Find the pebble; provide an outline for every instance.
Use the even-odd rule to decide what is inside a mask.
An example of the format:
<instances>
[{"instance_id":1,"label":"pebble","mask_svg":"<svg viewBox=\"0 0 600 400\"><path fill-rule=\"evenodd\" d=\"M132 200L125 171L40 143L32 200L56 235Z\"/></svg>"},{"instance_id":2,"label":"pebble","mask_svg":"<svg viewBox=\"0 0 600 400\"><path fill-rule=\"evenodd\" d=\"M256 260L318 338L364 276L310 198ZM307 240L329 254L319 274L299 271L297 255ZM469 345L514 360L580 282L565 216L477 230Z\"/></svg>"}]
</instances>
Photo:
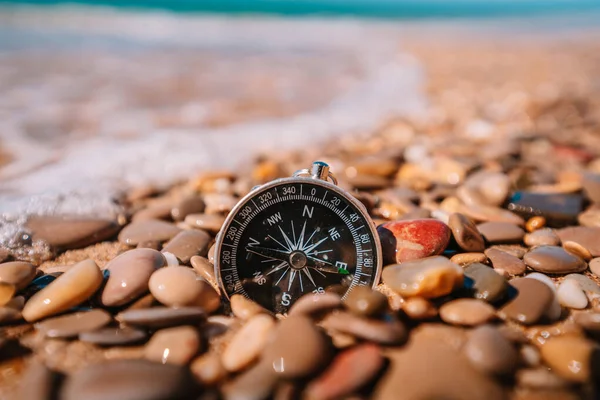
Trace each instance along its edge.
<instances>
[{"instance_id":1,"label":"pebble","mask_svg":"<svg viewBox=\"0 0 600 400\"><path fill-rule=\"evenodd\" d=\"M510 281L511 286L518 290L517 296L501 308L498 312L499 316L504 319L509 319L527 325L531 325L537 323L543 318L554 299L554 292L545 284L535 279L527 278L516 278Z\"/></svg>"},{"instance_id":2,"label":"pebble","mask_svg":"<svg viewBox=\"0 0 600 400\"><path fill-rule=\"evenodd\" d=\"M164 220L168 219L171 215L172 201L169 199L165 199L161 198L156 200L144 208L134 214L131 219L133 221L140 221L152 219L157 219Z\"/></svg>"},{"instance_id":3,"label":"pebble","mask_svg":"<svg viewBox=\"0 0 600 400\"><path fill-rule=\"evenodd\" d=\"M103 277L102 273L94 261L89 259L80 262L72 267L53 281L47 286L32 296L27 302L22 312L23 318L29 322L33 322L52 315L59 313L77 305L88 299L96 292L103 282Z\"/></svg>"},{"instance_id":4,"label":"pebble","mask_svg":"<svg viewBox=\"0 0 600 400\"><path fill-rule=\"evenodd\" d=\"M600 237L600 227L571 226L569 227L557 230L556 232L562 242L571 241L579 244L588 250L594 258L600 256L600 241L598 241L598 237Z\"/></svg>"},{"instance_id":5,"label":"pebble","mask_svg":"<svg viewBox=\"0 0 600 400\"><path fill-rule=\"evenodd\" d=\"M261 400L268 399L278 381L278 374L274 371L272 362L269 360L263 360L259 363L223 385L221 391L224 400Z\"/></svg>"},{"instance_id":6,"label":"pebble","mask_svg":"<svg viewBox=\"0 0 600 400\"><path fill-rule=\"evenodd\" d=\"M535 346L526 344L520 348L520 358L523 364L530 367L535 367L541 365L541 356L539 350Z\"/></svg>"},{"instance_id":7,"label":"pebble","mask_svg":"<svg viewBox=\"0 0 600 400\"><path fill-rule=\"evenodd\" d=\"M385 265L405 262L439 254L443 252L448 244L451 234L450 228L444 223L434 219L418 219L416 220L401 220L384 223L377 228L381 242L383 262Z\"/></svg>"},{"instance_id":8,"label":"pebble","mask_svg":"<svg viewBox=\"0 0 600 400\"><path fill-rule=\"evenodd\" d=\"M491 206L499 206L503 203L507 196L511 185L510 179L507 175L498 172L482 170L469 175L463 186L468 191L470 195L468 200L464 194L461 199L469 201L473 203Z\"/></svg>"},{"instance_id":9,"label":"pebble","mask_svg":"<svg viewBox=\"0 0 600 400\"><path fill-rule=\"evenodd\" d=\"M15 285L9 283L1 282L0 283L0 307L5 305L11 301L13 297L16 292L16 288Z\"/></svg>"},{"instance_id":10,"label":"pebble","mask_svg":"<svg viewBox=\"0 0 600 400\"><path fill-rule=\"evenodd\" d=\"M485 248L484 238L477 229L476 225L468 218L462 214L458 213L452 213L449 218L448 224L459 247L465 251L470 252L482 252Z\"/></svg>"},{"instance_id":11,"label":"pebble","mask_svg":"<svg viewBox=\"0 0 600 400\"><path fill-rule=\"evenodd\" d=\"M117 314L116 319L120 322L129 325L152 328L158 328L184 324L190 324L202 322L206 317L204 310L199 307L181 307L177 308L157 307L151 307L153 308L128 310Z\"/></svg>"},{"instance_id":12,"label":"pebble","mask_svg":"<svg viewBox=\"0 0 600 400\"><path fill-rule=\"evenodd\" d=\"M440 399L469 400L476 399L499 400L506 398L503 387L491 377L472 366L467 359L452 347L444 342L421 334L413 334L411 340L406 346L390 349L386 354L390 360L390 365L385 374L376 384L372 398L380 400L413 399Z\"/></svg>"},{"instance_id":13,"label":"pebble","mask_svg":"<svg viewBox=\"0 0 600 400\"><path fill-rule=\"evenodd\" d=\"M551 321L555 321L559 319L561 315L562 311L558 298L557 294L557 290L553 280L547 275L540 273L535 272L527 275L526 277L529 279L534 279L539 281L547 285L551 290L554 294L552 301L546 313L546 317Z\"/></svg>"},{"instance_id":14,"label":"pebble","mask_svg":"<svg viewBox=\"0 0 600 400\"><path fill-rule=\"evenodd\" d=\"M173 207L170 211L173 220L178 221L183 221L189 215L203 212L205 208L205 204L201 197L197 196L192 196L182 200Z\"/></svg>"},{"instance_id":15,"label":"pebble","mask_svg":"<svg viewBox=\"0 0 600 400\"><path fill-rule=\"evenodd\" d=\"M573 320L585 330L596 335L600 333L600 312L586 312L582 313L578 313L574 315Z\"/></svg>"},{"instance_id":16,"label":"pebble","mask_svg":"<svg viewBox=\"0 0 600 400\"><path fill-rule=\"evenodd\" d=\"M541 348L541 356L544 361L556 374L569 381L582 383L588 381L591 375L591 356L593 351L598 350L598 345L591 341L582 337L566 335L550 338Z\"/></svg>"},{"instance_id":17,"label":"pebble","mask_svg":"<svg viewBox=\"0 0 600 400\"><path fill-rule=\"evenodd\" d=\"M146 359L163 364L187 365L192 359L201 350L201 341L200 336L197 330L190 326L180 326L160 330L155 333L145 347L144 353Z\"/></svg>"},{"instance_id":18,"label":"pebble","mask_svg":"<svg viewBox=\"0 0 600 400\"><path fill-rule=\"evenodd\" d=\"M477 229L489 243L517 243L521 242L526 232L519 226L513 223L501 222L485 222L477 225Z\"/></svg>"},{"instance_id":19,"label":"pebble","mask_svg":"<svg viewBox=\"0 0 600 400\"><path fill-rule=\"evenodd\" d=\"M495 328L489 325L485 325L475 329L470 332L469 338L463 348L464 353L471 363L477 368L487 373L499 375L507 374L513 371L516 367L519 359L517 351L513 345Z\"/></svg>"},{"instance_id":20,"label":"pebble","mask_svg":"<svg viewBox=\"0 0 600 400\"><path fill-rule=\"evenodd\" d=\"M591 202L596 203L600 203L600 175L592 173L584 173L582 182L583 186L583 190L586 196Z\"/></svg>"},{"instance_id":21,"label":"pebble","mask_svg":"<svg viewBox=\"0 0 600 400\"><path fill-rule=\"evenodd\" d=\"M344 305L348 310L357 315L369 317L383 313L388 308L388 300L386 296L380 292L374 290L367 286L355 286L348 294L343 301Z\"/></svg>"},{"instance_id":22,"label":"pebble","mask_svg":"<svg viewBox=\"0 0 600 400\"><path fill-rule=\"evenodd\" d=\"M219 232L225 221L225 217L221 215L217 214L189 214L185 219L185 223L192 228L201 229L208 232L215 234Z\"/></svg>"},{"instance_id":23,"label":"pebble","mask_svg":"<svg viewBox=\"0 0 600 400\"><path fill-rule=\"evenodd\" d=\"M250 319L255 316L261 314L268 314L269 312L257 303L249 299L242 295L234 294L230 299L230 304L232 312L236 317L240 319L245 321ZM297 304L295 302L294 306Z\"/></svg>"},{"instance_id":24,"label":"pebble","mask_svg":"<svg viewBox=\"0 0 600 400\"><path fill-rule=\"evenodd\" d=\"M107 312L101 309L95 309L90 311L78 312L48 319L38 323L35 325L36 329L47 337L52 338L70 338L75 337L84 332L94 331L103 327L112 321L112 316Z\"/></svg>"},{"instance_id":25,"label":"pebble","mask_svg":"<svg viewBox=\"0 0 600 400\"><path fill-rule=\"evenodd\" d=\"M378 319L359 317L353 314L346 312L336 312L328 315L322 322L323 327L327 329L352 335L358 338L385 345L395 345L404 343L408 335L405 327L400 321L393 317L388 316L384 319Z\"/></svg>"},{"instance_id":26,"label":"pebble","mask_svg":"<svg viewBox=\"0 0 600 400\"><path fill-rule=\"evenodd\" d=\"M590 252L586 248L575 242L571 241L566 241L561 245L566 251L579 257L585 261L589 261L593 258Z\"/></svg>"},{"instance_id":27,"label":"pebble","mask_svg":"<svg viewBox=\"0 0 600 400\"><path fill-rule=\"evenodd\" d=\"M595 258L590 261L589 266L590 270L595 276L600 277L600 258Z\"/></svg>"},{"instance_id":28,"label":"pebble","mask_svg":"<svg viewBox=\"0 0 600 400\"><path fill-rule=\"evenodd\" d=\"M329 361L331 353L331 345L308 317L296 315L281 321L275 329L273 339L266 348L262 356L265 361L269 363L278 376L285 379L295 379L305 377L319 370L323 365Z\"/></svg>"},{"instance_id":29,"label":"pebble","mask_svg":"<svg viewBox=\"0 0 600 400\"><path fill-rule=\"evenodd\" d=\"M432 303L426 299L419 297L411 297L406 299L402 305L402 309L406 314L409 318L419 320L433 318L438 315L438 311Z\"/></svg>"},{"instance_id":30,"label":"pebble","mask_svg":"<svg viewBox=\"0 0 600 400\"><path fill-rule=\"evenodd\" d=\"M526 230L526 231L531 233L541 229L546 225L546 221L544 217L542 216L535 216L528 219L525 226Z\"/></svg>"},{"instance_id":31,"label":"pebble","mask_svg":"<svg viewBox=\"0 0 600 400\"><path fill-rule=\"evenodd\" d=\"M587 268L587 264L580 258L565 251L562 247L554 246L540 246L533 249L525 255L523 259L526 265L539 272L555 274L563 274L583 271Z\"/></svg>"},{"instance_id":32,"label":"pebble","mask_svg":"<svg viewBox=\"0 0 600 400\"><path fill-rule=\"evenodd\" d=\"M600 286L593 280L589 277L585 275L581 274L570 274L565 276L565 280L573 280L577 281L581 289L585 292L589 292L595 294L600 294Z\"/></svg>"},{"instance_id":33,"label":"pebble","mask_svg":"<svg viewBox=\"0 0 600 400\"><path fill-rule=\"evenodd\" d=\"M484 253L471 252L469 253L462 253L456 254L450 258L450 261L461 266L469 265L475 263L487 263L488 259Z\"/></svg>"},{"instance_id":34,"label":"pebble","mask_svg":"<svg viewBox=\"0 0 600 400\"><path fill-rule=\"evenodd\" d=\"M100 329L88 332L83 332L79 334L79 340L83 342L90 343L100 346L117 346L130 345L144 341L147 337L147 333L143 330L126 327L106 327Z\"/></svg>"},{"instance_id":35,"label":"pebble","mask_svg":"<svg viewBox=\"0 0 600 400\"><path fill-rule=\"evenodd\" d=\"M491 262L493 268L499 275L506 276L520 275L526 272L526 265L522 260L511 254L494 248L490 248L485 251L485 254Z\"/></svg>"},{"instance_id":36,"label":"pebble","mask_svg":"<svg viewBox=\"0 0 600 400\"><path fill-rule=\"evenodd\" d=\"M573 279L564 279L560 285L557 290L557 297L561 305L569 308L576 309L583 309L587 307L588 303L588 299L584 292L577 281Z\"/></svg>"},{"instance_id":37,"label":"pebble","mask_svg":"<svg viewBox=\"0 0 600 400\"><path fill-rule=\"evenodd\" d=\"M556 246L560 245L560 239L553 229L549 228L544 228L525 235L523 240L525 244L531 247L547 245L550 246Z\"/></svg>"},{"instance_id":38,"label":"pebble","mask_svg":"<svg viewBox=\"0 0 600 400\"><path fill-rule=\"evenodd\" d=\"M180 366L156 363L144 360L111 360L90 365L75 372L67 378L61 390L60 395L60 400L94 400L117 399L139 400L194 399L199 391L188 369Z\"/></svg>"},{"instance_id":39,"label":"pebble","mask_svg":"<svg viewBox=\"0 0 600 400\"><path fill-rule=\"evenodd\" d=\"M130 302L140 297L149 290L148 285L150 277L154 271L166 264L166 260L160 252L152 249L135 249L124 252L107 263L105 268L110 274L101 295L102 304L109 307L120 306Z\"/></svg>"},{"instance_id":40,"label":"pebble","mask_svg":"<svg viewBox=\"0 0 600 400\"><path fill-rule=\"evenodd\" d=\"M196 358L190 365L191 372L200 384L208 386L213 386L225 379L227 375L227 371L224 367L221 361L221 357L215 352L209 352Z\"/></svg>"},{"instance_id":41,"label":"pebble","mask_svg":"<svg viewBox=\"0 0 600 400\"><path fill-rule=\"evenodd\" d=\"M490 305L482 300L474 299L456 299L442 305L439 310L440 319L449 324L456 325L475 326L483 324L492 320L495 316L495 309Z\"/></svg>"},{"instance_id":42,"label":"pebble","mask_svg":"<svg viewBox=\"0 0 600 400\"><path fill-rule=\"evenodd\" d=\"M521 245L494 245L489 248L492 249L496 249L512 255L520 259L524 258L523 257L529 250L528 248L520 246Z\"/></svg>"},{"instance_id":43,"label":"pebble","mask_svg":"<svg viewBox=\"0 0 600 400\"><path fill-rule=\"evenodd\" d=\"M553 390L566 388L570 386L571 382L557 375L546 367L541 367L537 368L526 368L520 369L516 372L515 379L519 387L538 390L543 389Z\"/></svg>"},{"instance_id":44,"label":"pebble","mask_svg":"<svg viewBox=\"0 0 600 400\"><path fill-rule=\"evenodd\" d=\"M240 371L248 366L256 360L264 349L275 327L275 322L271 316L264 314L258 314L248 320L240 330L238 330L227 345L222 355L222 363L226 370L233 372Z\"/></svg>"},{"instance_id":45,"label":"pebble","mask_svg":"<svg viewBox=\"0 0 600 400\"><path fill-rule=\"evenodd\" d=\"M135 221L126 226L119 234L118 238L121 243L133 246L146 241L153 241L164 242L169 240L179 233L181 229L171 223L163 221L150 219L150 220Z\"/></svg>"},{"instance_id":46,"label":"pebble","mask_svg":"<svg viewBox=\"0 0 600 400\"><path fill-rule=\"evenodd\" d=\"M32 362L28 367L21 379L19 386L18 397L15 398L27 400L51 400L56 390L58 381L58 374L48 368L42 362Z\"/></svg>"},{"instance_id":47,"label":"pebble","mask_svg":"<svg viewBox=\"0 0 600 400\"><path fill-rule=\"evenodd\" d=\"M219 290L219 289L215 275L215 271L214 266L206 257L198 256L194 256L190 259L190 263L196 272L208 282L212 285L215 290Z\"/></svg>"},{"instance_id":48,"label":"pebble","mask_svg":"<svg viewBox=\"0 0 600 400\"><path fill-rule=\"evenodd\" d=\"M356 392L372 380L375 376L383 367L385 362L378 345L366 343L354 347L344 351L335 357L327 369L317 378L307 385L304 395L309 399L332 400L346 397Z\"/></svg>"},{"instance_id":49,"label":"pebble","mask_svg":"<svg viewBox=\"0 0 600 400\"><path fill-rule=\"evenodd\" d=\"M205 286L202 281L191 268L182 266L172 266L156 270L151 276L149 282L149 288L151 293L158 301L167 306L174 306L172 307L191 305L199 305L198 300L201 296L202 292L207 289L214 291L210 285Z\"/></svg>"},{"instance_id":50,"label":"pebble","mask_svg":"<svg viewBox=\"0 0 600 400\"><path fill-rule=\"evenodd\" d=\"M524 219L518 215L508 210L496 207L473 205L467 206L460 207L460 212L472 219L477 221L504 222L520 225L524 225L525 223Z\"/></svg>"},{"instance_id":51,"label":"pebble","mask_svg":"<svg viewBox=\"0 0 600 400\"><path fill-rule=\"evenodd\" d=\"M179 233L163 247L163 252L173 253L182 264L188 264L193 256L206 256L208 252L208 249L211 238L209 234L200 230L186 230Z\"/></svg>"},{"instance_id":52,"label":"pebble","mask_svg":"<svg viewBox=\"0 0 600 400\"><path fill-rule=\"evenodd\" d=\"M462 287L463 281L463 269L442 256L436 256L389 266L383 269L382 279L385 284L402 296L408 297L413 296L418 296L426 298L434 298L449 294L456 288Z\"/></svg>"},{"instance_id":53,"label":"pebble","mask_svg":"<svg viewBox=\"0 0 600 400\"><path fill-rule=\"evenodd\" d=\"M238 199L228 194L214 193L208 193L204 195L204 199L206 206L205 212L208 214L226 214L230 212L236 205L238 203Z\"/></svg>"},{"instance_id":54,"label":"pebble","mask_svg":"<svg viewBox=\"0 0 600 400\"><path fill-rule=\"evenodd\" d=\"M110 238L118 232L120 227L115 221L104 219L61 216L47 216L30 216L26 223L27 229L31 232L33 240L41 240L53 247L67 249L84 247Z\"/></svg>"},{"instance_id":55,"label":"pebble","mask_svg":"<svg viewBox=\"0 0 600 400\"><path fill-rule=\"evenodd\" d=\"M15 286L17 290L22 290L33 280L36 274L36 269L32 264L25 262L15 261L0 264L0 282L11 284Z\"/></svg>"}]
</instances>

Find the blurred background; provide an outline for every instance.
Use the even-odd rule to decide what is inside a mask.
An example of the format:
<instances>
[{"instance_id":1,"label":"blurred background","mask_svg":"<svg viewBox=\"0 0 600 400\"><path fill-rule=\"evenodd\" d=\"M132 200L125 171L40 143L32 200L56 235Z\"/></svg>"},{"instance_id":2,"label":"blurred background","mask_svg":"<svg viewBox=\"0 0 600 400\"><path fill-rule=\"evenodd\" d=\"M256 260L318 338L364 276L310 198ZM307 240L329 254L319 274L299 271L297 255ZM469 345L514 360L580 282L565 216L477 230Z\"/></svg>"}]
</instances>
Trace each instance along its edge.
<instances>
[{"instance_id":1,"label":"blurred background","mask_svg":"<svg viewBox=\"0 0 600 400\"><path fill-rule=\"evenodd\" d=\"M591 91L589 77L597 76L600 3L596 0L345 0L220 0L88 1L0 1L0 209L5 220L17 222L28 213L91 213L102 216L114 212L114 197L124 190L144 184L168 185L208 169L242 169L259 154L282 149L314 149L331 139L370 134L398 117L442 124L451 118L460 131L476 135L490 134L493 118L520 118L529 95L557 97L565 80L569 91ZM486 119L476 115L485 104Z\"/></svg>"}]
</instances>

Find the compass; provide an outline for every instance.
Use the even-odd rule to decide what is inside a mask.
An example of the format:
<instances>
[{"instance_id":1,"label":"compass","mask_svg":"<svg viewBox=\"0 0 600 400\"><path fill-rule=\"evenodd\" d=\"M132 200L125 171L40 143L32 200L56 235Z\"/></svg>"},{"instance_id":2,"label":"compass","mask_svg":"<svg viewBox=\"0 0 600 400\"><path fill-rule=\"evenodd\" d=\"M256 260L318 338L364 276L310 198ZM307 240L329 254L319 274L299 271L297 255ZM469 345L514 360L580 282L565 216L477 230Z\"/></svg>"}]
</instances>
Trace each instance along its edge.
<instances>
[{"instance_id":1,"label":"compass","mask_svg":"<svg viewBox=\"0 0 600 400\"><path fill-rule=\"evenodd\" d=\"M326 163L314 162L311 169L300 170L291 177L276 180L254 189L237 204L227 218L217 238L215 256L215 272L224 294L229 298L235 294L240 294L275 312L284 314L297 299L307 293L321 294L332 290L345 297L354 287L361 285L373 286L378 283L381 267L381 250L375 227L363 205L348 193L339 188Z\"/></svg>"}]
</instances>

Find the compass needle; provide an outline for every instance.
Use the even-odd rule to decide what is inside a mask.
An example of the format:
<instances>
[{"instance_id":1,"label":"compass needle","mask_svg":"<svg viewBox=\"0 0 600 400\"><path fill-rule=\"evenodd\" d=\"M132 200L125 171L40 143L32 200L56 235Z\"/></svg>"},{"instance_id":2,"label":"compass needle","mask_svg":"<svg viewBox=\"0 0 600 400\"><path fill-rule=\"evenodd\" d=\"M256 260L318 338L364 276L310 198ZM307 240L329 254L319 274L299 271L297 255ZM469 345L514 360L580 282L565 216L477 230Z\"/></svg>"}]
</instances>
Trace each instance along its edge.
<instances>
[{"instance_id":1,"label":"compass needle","mask_svg":"<svg viewBox=\"0 0 600 400\"><path fill-rule=\"evenodd\" d=\"M289 248L289 249L293 249L294 247L293 243L291 241L285 233L281 227L282 226L278 226L279 229L283 237Z\"/></svg>"},{"instance_id":2,"label":"compass needle","mask_svg":"<svg viewBox=\"0 0 600 400\"><path fill-rule=\"evenodd\" d=\"M305 274L313 285L313 286L317 287L317 286L311 274L309 269L307 268L303 269L303 270Z\"/></svg>"}]
</instances>

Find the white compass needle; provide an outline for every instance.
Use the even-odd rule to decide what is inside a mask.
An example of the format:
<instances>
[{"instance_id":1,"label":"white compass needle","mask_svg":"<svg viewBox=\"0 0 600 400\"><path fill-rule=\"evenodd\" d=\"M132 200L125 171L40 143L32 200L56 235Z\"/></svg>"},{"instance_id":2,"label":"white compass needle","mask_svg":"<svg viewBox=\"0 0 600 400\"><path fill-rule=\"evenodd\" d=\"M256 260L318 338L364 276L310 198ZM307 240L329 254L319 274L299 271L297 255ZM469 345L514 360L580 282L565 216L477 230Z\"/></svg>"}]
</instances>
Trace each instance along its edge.
<instances>
[{"instance_id":1,"label":"white compass needle","mask_svg":"<svg viewBox=\"0 0 600 400\"><path fill-rule=\"evenodd\" d=\"M289 248L293 250L294 249L294 245L292 242L285 233L281 227L282 226L278 226L279 229L283 237Z\"/></svg>"},{"instance_id":2,"label":"white compass needle","mask_svg":"<svg viewBox=\"0 0 600 400\"><path fill-rule=\"evenodd\" d=\"M302 249L304 246L303 242L304 238L305 230L307 221L305 220L300 234L296 248L297 249Z\"/></svg>"},{"instance_id":3,"label":"white compass needle","mask_svg":"<svg viewBox=\"0 0 600 400\"><path fill-rule=\"evenodd\" d=\"M317 286L308 268L304 268L303 270L305 274L313 285L314 286L316 287Z\"/></svg>"},{"instance_id":4,"label":"white compass needle","mask_svg":"<svg viewBox=\"0 0 600 400\"><path fill-rule=\"evenodd\" d=\"M287 267L287 261L286 263L285 261L281 263L272 267L272 268L268 273L267 271L266 275L269 275L286 267Z\"/></svg>"},{"instance_id":5,"label":"white compass needle","mask_svg":"<svg viewBox=\"0 0 600 400\"><path fill-rule=\"evenodd\" d=\"M288 282L288 292L290 291L294 281L295 277L297 273L297 271L296 270L292 270L290 273L290 276Z\"/></svg>"},{"instance_id":6,"label":"white compass needle","mask_svg":"<svg viewBox=\"0 0 600 400\"><path fill-rule=\"evenodd\" d=\"M325 237L313 245L306 249L304 249L305 254L307 254L307 255L322 243L328 239L328 237Z\"/></svg>"},{"instance_id":7,"label":"white compass needle","mask_svg":"<svg viewBox=\"0 0 600 400\"><path fill-rule=\"evenodd\" d=\"M267 236L276 243L278 244L284 249L289 252L290 251L292 251L292 249L284 245L276 239L270 235Z\"/></svg>"}]
</instances>

